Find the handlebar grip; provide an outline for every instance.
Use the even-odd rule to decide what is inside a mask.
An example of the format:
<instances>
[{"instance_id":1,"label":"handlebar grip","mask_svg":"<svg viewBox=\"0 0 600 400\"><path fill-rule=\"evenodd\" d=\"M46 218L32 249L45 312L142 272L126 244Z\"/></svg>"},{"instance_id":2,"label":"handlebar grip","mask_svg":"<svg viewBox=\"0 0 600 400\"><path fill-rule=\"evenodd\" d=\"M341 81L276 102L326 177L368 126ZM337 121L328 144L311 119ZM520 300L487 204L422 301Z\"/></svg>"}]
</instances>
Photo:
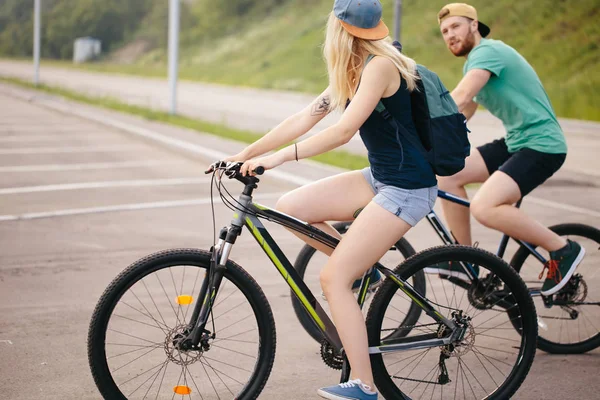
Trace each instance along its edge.
<instances>
[{"instance_id":1,"label":"handlebar grip","mask_svg":"<svg viewBox=\"0 0 600 400\"><path fill-rule=\"evenodd\" d=\"M257 175L261 175L264 174L265 170L264 167L260 166L258 166L254 171Z\"/></svg>"}]
</instances>

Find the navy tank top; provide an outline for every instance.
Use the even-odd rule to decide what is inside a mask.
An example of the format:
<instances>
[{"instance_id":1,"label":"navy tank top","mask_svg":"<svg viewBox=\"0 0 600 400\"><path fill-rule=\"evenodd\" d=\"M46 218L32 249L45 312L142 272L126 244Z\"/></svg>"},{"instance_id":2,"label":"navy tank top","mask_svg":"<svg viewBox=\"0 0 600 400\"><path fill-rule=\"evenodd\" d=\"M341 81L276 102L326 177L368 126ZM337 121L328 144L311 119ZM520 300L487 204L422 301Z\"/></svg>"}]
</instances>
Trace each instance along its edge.
<instances>
[{"instance_id":1,"label":"navy tank top","mask_svg":"<svg viewBox=\"0 0 600 400\"><path fill-rule=\"evenodd\" d=\"M375 179L384 184L406 189L415 189L435 186L438 182L431 166L419 149L407 138L395 129L390 122L383 117L379 111L374 110L360 128L360 136L368 151L368 157L372 173ZM410 94L405 80L401 77L401 84L397 92L389 97L380 99L385 107L395 118L397 123L402 125L409 133L418 137L412 117Z\"/></svg>"}]
</instances>

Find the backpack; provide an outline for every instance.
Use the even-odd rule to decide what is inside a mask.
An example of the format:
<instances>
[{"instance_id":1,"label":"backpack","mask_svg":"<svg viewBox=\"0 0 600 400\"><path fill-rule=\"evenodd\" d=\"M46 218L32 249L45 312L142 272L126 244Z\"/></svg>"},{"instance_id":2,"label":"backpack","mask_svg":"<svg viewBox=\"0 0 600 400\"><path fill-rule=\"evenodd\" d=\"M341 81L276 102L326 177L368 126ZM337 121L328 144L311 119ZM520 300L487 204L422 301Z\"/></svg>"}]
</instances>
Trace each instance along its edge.
<instances>
[{"instance_id":1,"label":"backpack","mask_svg":"<svg viewBox=\"0 0 600 400\"><path fill-rule=\"evenodd\" d=\"M458 111L458 108L450 94L437 75L422 65L417 65L417 74L420 78L417 82L417 89L411 92L411 99L412 117L418 134L417 138L397 122L380 100L376 109L396 130L396 136L400 132L414 145L422 152L432 167L435 174L439 176L447 176L456 174L464 168L466 158L470 153L470 145L467 134L466 117ZM393 44L401 51L402 47L397 41ZM369 56L367 63L373 57Z\"/></svg>"}]
</instances>

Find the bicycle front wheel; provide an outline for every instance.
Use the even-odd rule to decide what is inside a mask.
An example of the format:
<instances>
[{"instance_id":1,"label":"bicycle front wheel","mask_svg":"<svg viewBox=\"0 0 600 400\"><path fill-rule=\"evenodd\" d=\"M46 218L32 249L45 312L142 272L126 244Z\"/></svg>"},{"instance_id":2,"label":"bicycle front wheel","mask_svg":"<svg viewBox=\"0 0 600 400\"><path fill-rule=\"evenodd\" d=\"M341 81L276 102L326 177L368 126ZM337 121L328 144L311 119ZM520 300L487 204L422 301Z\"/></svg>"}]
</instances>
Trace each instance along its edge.
<instances>
[{"instance_id":1,"label":"bicycle front wheel","mask_svg":"<svg viewBox=\"0 0 600 400\"><path fill-rule=\"evenodd\" d=\"M429 266L443 262L466 263L479 267L478 279L468 284L459 285L436 275L426 274L427 285L426 294L415 288L438 312L464 329L464 336L444 346L371 355L375 383L385 398L403 399L403 393L414 399L508 399L515 393L524 380L532 364L536 348L537 327L535 308L526 286L517 273L499 258L483 250L470 247L452 245L433 248L417 254L398 267L395 272L405 281ZM370 346L379 346L386 343L416 343L427 337L447 337L445 326L423 312L416 323L409 327L400 324L406 304L414 302L391 279L387 280L374 296L367 318L367 327ZM514 321L519 321L519 332L512 327Z\"/></svg>"},{"instance_id":2,"label":"bicycle front wheel","mask_svg":"<svg viewBox=\"0 0 600 400\"><path fill-rule=\"evenodd\" d=\"M229 261L209 318L200 350L181 350L175 344L176 340L186 329L195 304L210 265L210 252L192 249L179 249L160 252L139 260L121 273L107 288L97 304L91 320L88 337L88 359L95 382L104 398L113 400L134 399L172 399L180 395L187 399L256 399L266 383L274 361L276 341L274 319L266 298L254 279L235 263Z\"/></svg>"},{"instance_id":3,"label":"bicycle front wheel","mask_svg":"<svg viewBox=\"0 0 600 400\"><path fill-rule=\"evenodd\" d=\"M581 224L563 224L548 227L559 235L578 243L585 249L586 253L574 274L565 287L551 297L551 302L545 304L541 296L534 296L534 301L536 305L541 326L538 341L538 348L549 353L564 354L575 354L584 353L600 347L600 278L600 230L593 227ZM524 247L520 247L513 257L510 264L521 276L529 287L540 289L543 283L538 277L543 265ZM549 254L538 247L545 257L549 258Z\"/></svg>"}]
</instances>

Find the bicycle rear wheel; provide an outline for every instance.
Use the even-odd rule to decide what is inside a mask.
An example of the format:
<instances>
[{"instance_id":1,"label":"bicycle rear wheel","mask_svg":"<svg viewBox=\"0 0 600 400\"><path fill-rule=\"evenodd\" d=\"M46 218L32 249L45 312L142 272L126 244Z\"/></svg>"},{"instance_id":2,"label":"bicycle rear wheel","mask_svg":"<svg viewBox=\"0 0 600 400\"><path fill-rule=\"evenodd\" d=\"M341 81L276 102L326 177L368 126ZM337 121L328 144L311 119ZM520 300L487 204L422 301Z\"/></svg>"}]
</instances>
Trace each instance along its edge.
<instances>
[{"instance_id":1,"label":"bicycle rear wheel","mask_svg":"<svg viewBox=\"0 0 600 400\"><path fill-rule=\"evenodd\" d=\"M313 293L321 293L321 288L319 278L320 272L327 260L327 256L321 253L316 254L316 249L306 244L299 253L294 264L294 267ZM314 340L320 343L325 338L320 330L301 303L292 291L291 296L292 304L296 315L303 328ZM401 238L389 252L379 261L384 265L398 265L407 258L415 254L415 250L405 238ZM416 321L420 315L421 309L415 305L407 305L408 309L405 324L409 325ZM425 280L424 274L422 272L413 277L410 283L415 286L424 288ZM332 225L342 235L346 233L352 222L339 222ZM323 308L328 312L328 307L326 303L322 303Z\"/></svg>"},{"instance_id":2,"label":"bicycle rear wheel","mask_svg":"<svg viewBox=\"0 0 600 400\"><path fill-rule=\"evenodd\" d=\"M555 295L551 296L553 303L545 304L541 296L534 296L534 302L538 311L541 326L538 341L538 348L549 353L564 354L575 354L584 353L600 347L600 230L593 227L581 224L562 224L548 228L562 236L577 242L587 251L585 256L567 285ZM524 247L520 247L513 257L510 264L521 276L530 288L541 288L543 281L537 279L543 265ZM550 255L543 250L538 248L547 259Z\"/></svg>"},{"instance_id":3,"label":"bicycle rear wheel","mask_svg":"<svg viewBox=\"0 0 600 400\"><path fill-rule=\"evenodd\" d=\"M479 266L479 280L463 287L457 286L448 280L427 274L427 294L421 293L439 313L466 329L464 339L444 346L372 355L371 358L376 386L387 399L403 399L403 393L414 399L457 399L508 399L516 392L524 380L532 364L535 355L537 330L535 307L526 287L518 274L499 258L481 249L454 245L433 248L417 254L398 267L395 271L405 282L428 266L443 262L465 262ZM410 333L401 339L404 343L421 340L417 335L444 336L446 327L423 312L413 327L405 327L400 324L404 317L401 311L405 304L414 302L390 278L375 294L368 313L367 326L370 346L378 346L397 339L397 333L408 328ZM519 320L520 333L514 329L511 322Z\"/></svg>"},{"instance_id":4,"label":"bicycle rear wheel","mask_svg":"<svg viewBox=\"0 0 600 400\"><path fill-rule=\"evenodd\" d=\"M207 335L201 343L202 350L180 350L175 345L176 338L185 331L210 264L210 252L192 249L179 249L160 252L139 260L121 273L107 288L97 304L91 320L88 337L88 357L94 381L105 399L172 399L176 396L188 399L256 399L266 383L274 361L276 343L275 328L272 312L265 296L253 278L234 262L229 261L205 331Z\"/></svg>"}]
</instances>

